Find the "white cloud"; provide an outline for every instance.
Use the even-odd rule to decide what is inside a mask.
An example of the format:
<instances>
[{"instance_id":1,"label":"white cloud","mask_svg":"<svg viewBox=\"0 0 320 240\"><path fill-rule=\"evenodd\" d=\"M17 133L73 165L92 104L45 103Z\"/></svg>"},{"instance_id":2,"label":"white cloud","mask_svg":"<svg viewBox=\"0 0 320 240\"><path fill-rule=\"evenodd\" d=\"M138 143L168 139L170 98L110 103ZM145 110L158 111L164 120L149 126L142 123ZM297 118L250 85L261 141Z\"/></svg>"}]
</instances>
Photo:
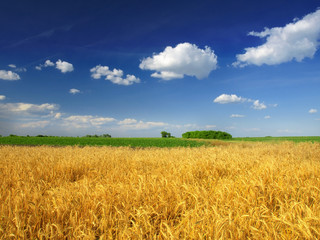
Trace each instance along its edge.
<instances>
[{"instance_id":1,"label":"white cloud","mask_svg":"<svg viewBox=\"0 0 320 240\"><path fill-rule=\"evenodd\" d=\"M263 118L267 119L270 119L272 117L268 115Z\"/></svg>"},{"instance_id":2,"label":"white cloud","mask_svg":"<svg viewBox=\"0 0 320 240\"><path fill-rule=\"evenodd\" d=\"M22 67L20 68L16 68L18 67L14 64L9 64L8 66L11 68L13 68L15 72L26 72L27 70L27 69Z\"/></svg>"},{"instance_id":3,"label":"white cloud","mask_svg":"<svg viewBox=\"0 0 320 240\"><path fill-rule=\"evenodd\" d=\"M260 103L259 100L255 100L253 103L253 109L260 110L268 108L267 107L264 103Z\"/></svg>"},{"instance_id":4,"label":"white cloud","mask_svg":"<svg viewBox=\"0 0 320 240\"><path fill-rule=\"evenodd\" d=\"M234 118L242 118L246 116L238 114L237 114L233 114L229 117Z\"/></svg>"},{"instance_id":5,"label":"white cloud","mask_svg":"<svg viewBox=\"0 0 320 240\"><path fill-rule=\"evenodd\" d=\"M19 80L20 78L20 77L17 73L11 72L13 71L0 70L0 79L5 80Z\"/></svg>"},{"instance_id":6,"label":"white cloud","mask_svg":"<svg viewBox=\"0 0 320 240\"><path fill-rule=\"evenodd\" d=\"M28 70L25 68L16 68L15 71L18 72L26 72Z\"/></svg>"},{"instance_id":7,"label":"white cloud","mask_svg":"<svg viewBox=\"0 0 320 240\"><path fill-rule=\"evenodd\" d=\"M122 126L120 127L124 129L129 129L138 130L154 128L168 126L168 124L163 122L148 122L138 121L134 119L126 119L122 121L119 121L118 124Z\"/></svg>"},{"instance_id":8,"label":"white cloud","mask_svg":"<svg viewBox=\"0 0 320 240\"><path fill-rule=\"evenodd\" d=\"M94 118L90 120L90 121L92 125L97 126L98 126L110 123L111 122L115 121L115 119L113 118L97 117Z\"/></svg>"},{"instance_id":9,"label":"white cloud","mask_svg":"<svg viewBox=\"0 0 320 240\"><path fill-rule=\"evenodd\" d=\"M320 32L320 9L315 12L307 15L303 19L290 23L283 27L267 28L261 32L256 32L252 31L248 35L262 38L266 38L266 43L257 47L245 48L245 53L236 55L237 61L232 65L243 67L251 64L261 66L262 64L273 65L291 61L294 59L300 63L305 58L313 58L313 57L319 46Z\"/></svg>"},{"instance_id":10,"label":"white cloud","mask_svg":"<svg viewBox=\"0 0 320 240\"><path fill-rule=\"evenodd\" d=\"M242 102L246 100L245 98L239 97L237 95L233 94L229 95L227 94L222 94L215 99L214 100L215 103L225 104L232 103Z\"/></svg>"},{"instance_id":11,"label":"white cloud","mask_svg":"<svg viewBox=\"0 0 320 240\"><path fill-rule=\"evenodd\" d=\"M183 78L185 75L190 76L194 76L199 79L203 78L208 77L209 73L217 68L217 57L214 52L211 48L206 46L204 50L199 48L194 44L192 44L185 42L187 43L180 43L174 48L170 46L166 47L164 51L142 60L139 67L144 70L150 70L157 71L150 76L166 80L169 80L179 78Z\"/></svg>"},{"instance_id":12,"label":"white cloud","mask_svg":"<svg viewBox=\"0 0 320 240\"><path fill-rule=\"evenodd\" d=\"M213 129L217 127L216 125L206 125L205 128L208 129Z\"/></svg>"},{"instance_id":13,"label":"white cloud","mask_svg":"<svg viewBox=\"0 0 320 240\"><path fill-rule=\"evenodd\" d=\"M21 103L7 103L3 104L0 104L0 112L11 113L23 114L28 115L38 114L45 113L50 113L53 111L58 109L59 107L58 105L54 104L44 103L46 104L39 104Z\"/></svg>"},{"instance_id":14,"label":"white cloud","mask_svg":"<svg viewBox=\"0 0 320 240\"><path fill-rule=\"evenodd\" d=\"M71 126L77 128L87 128L93 126L98 127L102 125L107 124L116 120L113 118L95 117L91 115L73 115L63 119L65 123L64 125Z\"/></svg>"},{"instance_id":15,"label":"white cloud","mask_svg":"<svg viewBox=\"0 0 320 240\"><path fill-rule=\"evenodd\" d=\"M183 74L179 74L174 72L163 71L159 73L157 72L156 72L150 75L155 78L160 78L164 80L179 79L184 77L184 75Z\"/></svg>"},{"instance_id":16,"label":"white cloud","mask_svg":"<svg viewBox=\"0 0 320 240\"><path fill-rule=\"evenodd\" d=\"M40 64L40 65L35 67L35 69L40 70L38 71L42 70L43 67L54 67L55 66L55 62L54 64L51 60L46 60L44 64Z\"/></svg>"},{"instance_id":17,"label":"white cloud","mask_svg":"<svg viewBox=\"0 0 320 240\"><path fill-rule=\"evenodd\" d=\"M60 119L62 115L63 114L59 112L54 115L54 119Z\"/></svg>"},{"instance_id":18,"label":"white cloud","mask_svg":"<svg viewBox=\"0 0 320 240\"><path fill-rule=\"evenodd\" d=\"M34 121L36 122L31 122L25 123L20 125L20 127L25 128L43 128L49 125L51 123L48 121Z\"/></svg>"},{"instance_id":19,"label":"white cloud","mask_svg":"<svg viewBox=\"0 0 320 240\"><path fill-rule=\"evenodd\" d=\"M125 125L137 123L137 121L138 120L134 119L127 118L123 120L118 122L119 125Z\"/></svg>"},{"instance_id":20,"label":"white cloud","mask_svg":"<svg viewBox=\"0 0 320 240\"><path fill-rule=\"evenodd\" d=\"M55 66L55 64L49 60L46 60L44 66L45 67L51 67Z\"/></svg>"},{"instance_id":21,"label":"white cloud","mask_svg":"<svg viewBox=\"0 0 320 240\"><path fill-rule=\"evenodd\" d=\"M73 66L72 64L65 61L61 61L60 58L56 63L56 68L60 70L62 73L71 72L74 70Z\"/></svg>"},{"instance_id":22,"label":"white cloud","mask_svg":"<svg viewBox=\"0 0 320 240\"><path fill-rule=\"evenodd\" d=\"M140 79L132 75L127 74L125 79L124 77L123 79L123 71L119 69L114 69L111 71L108 66L104 66L98 65L97 66L91 69L90 68L91 76L92 78L96 79L100 79L101 77L105 77L105 80L108 80L115 84L129 86L127 85L131 85L134 83L140 83Z\"/></svg>"},{"instance_id":23,"label":"white cloud","mask_svg":"<svg viewBox=\"0 0 320 240\"><path fill-rule=\"evenodd\" d=\"M222 94L213 100L214 103L225 104L234 103L238 103L243 102L241 103L248 102L253 103L252 108L256 110L260 110L268 108L267 107L264 103L260 103L260 101L258 100L254 100L246 98L240 97L234 94L228 95L230 94ZM232 115L231 116L232 118Z\"/></svg>"},{"instance_id":24,"label":"white cloud","mask_svg":"<svg viewBox=\"0 0 320 240\"><path fill-rule=\"evenodd\" d=\"M309 112L311 114L317 113L317 109L310 109Z\"/></svg>"},{"instance_id":25,"label":"white cloud","mask_svg":"<svg viewBox=\"0 0 320 240\"><path fill-rule=\"evenodd\" d=\"M0 100L5 100L6 98L6 96L4 95L0 95Z\"/></svg>"},{"instance_id":26,"label":"white cloud","mask_svg":"<svg viewBox=\"0 0 320 240\"><path fill-rule=\"evenodd\" d=\"M74 95L81 92L80 91L80 90L73 88L69 90L69 94L70 93Z\"/></svg>"}]
</instances>

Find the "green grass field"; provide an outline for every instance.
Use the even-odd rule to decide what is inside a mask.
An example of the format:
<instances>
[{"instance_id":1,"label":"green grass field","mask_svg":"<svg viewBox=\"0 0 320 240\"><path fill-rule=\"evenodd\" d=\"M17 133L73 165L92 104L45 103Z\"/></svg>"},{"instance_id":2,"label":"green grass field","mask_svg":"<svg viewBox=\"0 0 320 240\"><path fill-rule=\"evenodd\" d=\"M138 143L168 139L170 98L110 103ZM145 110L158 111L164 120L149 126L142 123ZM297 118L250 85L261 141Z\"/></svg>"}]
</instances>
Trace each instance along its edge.
<instances>
[{"instance_id":1,"label":"green grass field","mask_svg":"<svg viewBox=\"0 0 320 240\"><path fill-rule=\"evenodd\" d=\"M234 138L230 140L209 140L195 139L169 138L106 138L98 137L100 138L90 137L35 137L13 136L9 136L7 137L0 137L0 145L17 145L38 146L42 145L57 146L111 146L119 147L119 146L142 147L197 147L205 145L213 146L217 144L220 145L215 141L224 142L239 142L243 141L258 142L279 142L283 141L304 142L320 142L320 136L306 137L254 137L238 138Z\"/></svg>"},{"instance_id":2,"label":"green grass field","mask_svg":"<svg viewBox=\"0 0 320 240\"><path fill-rule=\"evenodd\" d=\"M115 146L146 147L197 147L202 146L207 144L204 142L186 140L178 138L105 138L83 137L32 137L14 136L8 137L0 137L0 145L16 145L39 146L41 145L58 146Z\"/></svg>"}]
</instances>

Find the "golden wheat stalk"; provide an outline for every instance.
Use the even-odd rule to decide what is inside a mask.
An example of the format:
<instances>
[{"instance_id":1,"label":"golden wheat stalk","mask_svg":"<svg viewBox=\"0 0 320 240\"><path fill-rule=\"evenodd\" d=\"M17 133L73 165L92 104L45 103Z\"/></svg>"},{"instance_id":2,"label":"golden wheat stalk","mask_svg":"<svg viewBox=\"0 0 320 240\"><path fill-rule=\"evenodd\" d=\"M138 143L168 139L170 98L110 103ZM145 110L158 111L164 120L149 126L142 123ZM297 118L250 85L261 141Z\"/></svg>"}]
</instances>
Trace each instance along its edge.
<instances>
[{"instance_id":1,"label":"golden wheat stalk","mask_svg":"<svg viewBox=\"0 0 320 240\"><path fill-rule=\"evenodd\" d=\"M223 145L214 147L160 149L156 148L136 149L124 147L65 147L61 148L45 147L24 147L0 146L0 239L7 239L145 239L320 239L320 143L302 143L296 144L287 142L279 144L251 143Z\"/></svg>"}]
</instances>

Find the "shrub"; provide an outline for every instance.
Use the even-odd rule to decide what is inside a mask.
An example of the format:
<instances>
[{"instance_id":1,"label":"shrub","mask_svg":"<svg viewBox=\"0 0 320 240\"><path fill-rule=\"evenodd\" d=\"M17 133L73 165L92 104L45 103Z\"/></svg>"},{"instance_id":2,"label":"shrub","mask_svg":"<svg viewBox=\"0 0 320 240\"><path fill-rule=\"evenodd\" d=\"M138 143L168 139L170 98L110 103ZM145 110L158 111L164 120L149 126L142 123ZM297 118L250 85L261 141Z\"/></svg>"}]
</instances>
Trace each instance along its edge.
<instances>
[{"instance_id":1,"label":"shrub","mask_svg":"<svg viewBox=\"0 0 320 240\"><path fill-rule=\"evenodd\" d=\"M207 139L231 139L232 137L232 135L226 132L219 131L215 131L209 130L211 131L195 131L187 132L182 134L182 138L190 138Z\"/></svg>"}]
</instances>

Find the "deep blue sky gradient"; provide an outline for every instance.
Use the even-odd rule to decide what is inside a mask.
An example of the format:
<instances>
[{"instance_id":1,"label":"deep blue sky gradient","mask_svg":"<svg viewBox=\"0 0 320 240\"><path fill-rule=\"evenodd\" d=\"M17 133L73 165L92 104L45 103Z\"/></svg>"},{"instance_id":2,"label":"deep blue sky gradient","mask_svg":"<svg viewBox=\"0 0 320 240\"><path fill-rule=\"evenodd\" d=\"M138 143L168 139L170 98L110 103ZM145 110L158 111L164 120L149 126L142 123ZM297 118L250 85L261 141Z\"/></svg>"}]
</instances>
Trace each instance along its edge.
<instances>
[{"instance_id":1,"label":"deep blue sky gradient","mask_svg":"<svg viewBox=\"0 0 320 240\"><path fill-rule=\"evenodd\" d=\"M160 137L161 130L166 130L179 137L184 131L210 129L230 132L234 136L249 136L320 135L320 55L318 50L312 59L306 58L301 62L292 61L275 65L249 66L238 68L232 66L237 54L243 53L246 47L255 47L264 43L265 39L247 35L250 31L262 32L264 28L283 27L295 18L302 18L306 15L316 11L320 4L317 0L299 1L276 0L266 1L237 0L217 1L99 1L13 1L2 1L0 9L0 70L17 72L21 79L13 81L0 80L0 94L6 97L0 104L17 103L43 104L47 103L60 105L53 114L60 112L62 116L58 122L49 116L40 114L26 115L0 113L0 134L34 135L38 134L79 136L87 134L108 133L115 137ZM208 77L200 80L192 76L167 81L151 77L152 71L139 69L139 65L143 59L163 51L168 46L174 47L178 44L186 42L196 45L203 50L208 45L218 57L218 68L210 73ZM142 82L128 86L117 85L103 79L92 79L90 69L98 65L107 66L111 69L121 69L125 74L131 74L141 79ZM92 126L81 127L63 124L63 119L72 116L86 116L115 118L115 123L98 127ZM266 104L268 108L261 110L253 110L250 103L218 104L212 101L222 94L235 94L244 98L258 100ZM163 126L131 129L123 128L117 122L128 118L144 122L162 122ZM53 67L44 68L40 71L34 68L49 60L55 63L59 59L73 64L74 71L62 73ZM46 126L32 127L21 127L24 123L47 121ZM73 94L68 93L71 88L80 89L80 94ZM230 118L232 114L244 115L240 118ZM318 109L317 113L309 114L309 109ZM15 64L17 69L9 68L9 64Z\"/></svg>"}]
</instances>

